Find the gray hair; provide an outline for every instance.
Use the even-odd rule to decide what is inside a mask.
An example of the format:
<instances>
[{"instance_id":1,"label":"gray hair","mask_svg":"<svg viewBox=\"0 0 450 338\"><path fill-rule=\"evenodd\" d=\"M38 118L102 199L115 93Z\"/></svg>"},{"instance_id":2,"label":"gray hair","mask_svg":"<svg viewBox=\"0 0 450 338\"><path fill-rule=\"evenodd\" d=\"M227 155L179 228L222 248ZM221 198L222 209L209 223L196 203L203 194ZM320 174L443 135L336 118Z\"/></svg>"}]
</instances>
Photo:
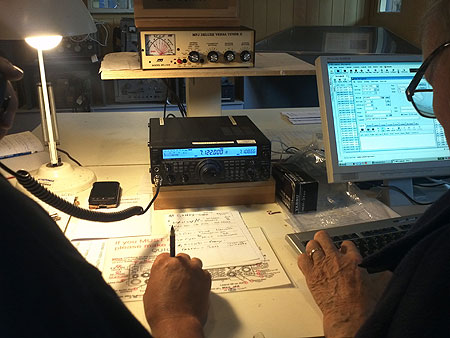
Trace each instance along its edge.
<instances>
[{"instance_id":1,"label":"gray hair","mask_svg":"<svg viewBox=\"0 0 450 338\"><path fill-rule=\"evenodd\" d=\"M422 46L432 31L430 31L434 28L440 28L439 30L441 35L442 43L445 41L450 41L450 0L435 0L431 2L429 7L422 18L421 31L421 38Z\"/></svg>"}]
</instances>

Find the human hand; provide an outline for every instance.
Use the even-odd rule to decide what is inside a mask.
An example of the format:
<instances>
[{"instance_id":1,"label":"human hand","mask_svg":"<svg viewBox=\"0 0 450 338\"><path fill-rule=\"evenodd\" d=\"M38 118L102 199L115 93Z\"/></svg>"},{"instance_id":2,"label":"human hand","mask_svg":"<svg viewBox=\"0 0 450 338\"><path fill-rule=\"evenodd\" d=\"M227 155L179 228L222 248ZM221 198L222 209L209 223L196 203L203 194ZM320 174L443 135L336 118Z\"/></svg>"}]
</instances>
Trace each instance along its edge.
<instances>
[{"instance_id":1,"label":"human hand","mask_svg":"<svg viewBox=\"0 0 450 338\"><path fill-rule=\"evenodd\" d=\"M359 267L362 258L358 250L351 241L344 241L338 251L328 234L324 231L320 231L315 234L314 239L308 242L306 248L306 252L298 256L298 266L305 276L307 284L316 302L323 314L324 333L327 338L336 337L353 337L372 311L378 299L378 293L374 293L372 282L366 270Z\"/></svg>"},{"instance_id":2,"label":"human hand","mask_svg":"<svg viewBox=\"0 0 450 338\"><path fill-rule=\"evenodd\" d=\"M155 337L203 337L203 326L206 322L209 304L209 297L211 285L211 276L208 271L202 269L202 261L196 257L191 259L188 255L180 253L175 257L170 257L168 253L163 253L156 258L153 264L144 297L144 307L147 320Z\"/></svg>"},{"instance_id":3,"label":"human hand","mask_svg":"<svg viewBox=\"0 0 450 338\"><path fill-rule=\"evenodd\" d=\"M0 106L0 139L4 137L13 124L15 113L17 109L18 105L18 101L13 88L10 81L16 81L21 79L23 75L23 71L19 68L10 63L7 59L0 57L0 71L2 78L6 80L6 87L4 93L0 93L4 98L8 98L9 100L7 107L5 111Z\"/></svg>"}]
</instances>

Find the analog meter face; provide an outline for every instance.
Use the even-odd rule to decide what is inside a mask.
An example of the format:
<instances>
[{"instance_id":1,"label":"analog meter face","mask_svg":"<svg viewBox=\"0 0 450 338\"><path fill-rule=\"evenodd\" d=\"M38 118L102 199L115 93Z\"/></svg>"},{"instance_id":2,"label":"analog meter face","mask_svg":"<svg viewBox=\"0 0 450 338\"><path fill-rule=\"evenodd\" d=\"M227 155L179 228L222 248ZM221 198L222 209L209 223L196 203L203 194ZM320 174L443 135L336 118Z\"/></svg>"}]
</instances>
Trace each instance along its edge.
<instances>
[{"instance_id":1,"label":"analog meter face","mask_svg":"<svg viewBox=\"0 0 450 338\"><path fill-rule=\"evenodd\" d=\"M175 47L175 34L146 34L145 36L146 56L155 56L174 55L176 54Z\"/></svg>"}]
</instances>

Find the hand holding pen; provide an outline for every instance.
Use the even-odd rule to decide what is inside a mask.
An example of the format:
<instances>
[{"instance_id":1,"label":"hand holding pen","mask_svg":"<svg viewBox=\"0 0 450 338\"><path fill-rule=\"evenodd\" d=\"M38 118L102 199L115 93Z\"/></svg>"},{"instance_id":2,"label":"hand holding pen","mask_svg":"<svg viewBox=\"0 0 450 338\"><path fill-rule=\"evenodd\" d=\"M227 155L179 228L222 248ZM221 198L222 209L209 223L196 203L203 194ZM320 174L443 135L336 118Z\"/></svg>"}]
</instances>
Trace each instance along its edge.
<instances>
[{"instance_id":1,"label":"hand holding pen","mask_svg":"<svg viewBox=\"0 0 450 338\"><path fill-rule=\"evenodd\" d=\"M207 270L203 270L201 260L197 258L191 258L188 254L178 253L175 257L175 232L171 227L170 246L170 254L166 252L158 255L152 266L144 297L144 307L147 320L155 336L182 337L204 337L203 326L206 322L209 304L209 297L211 285L211 276Z\"/></svg>"}]
</instances>

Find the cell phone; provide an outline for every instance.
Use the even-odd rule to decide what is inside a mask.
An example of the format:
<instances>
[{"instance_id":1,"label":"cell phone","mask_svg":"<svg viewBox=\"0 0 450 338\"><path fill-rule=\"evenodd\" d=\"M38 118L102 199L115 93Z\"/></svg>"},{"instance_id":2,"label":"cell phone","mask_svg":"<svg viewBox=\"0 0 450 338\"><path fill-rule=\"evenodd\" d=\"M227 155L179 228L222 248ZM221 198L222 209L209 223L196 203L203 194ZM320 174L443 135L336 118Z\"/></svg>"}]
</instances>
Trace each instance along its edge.
<instances>
[{"instance_id":1,"label":"cell phone","mask_svg":"<svg viewBox=\"0 0 450 338\"><path fill-rule=\"evenodd\" d=\"M114 208L118 206L120 202L121 188L119 182L115 181L102 181L94 183L90 193L89 200L88 199L90 209L109 208Z\"/></svg>"}]
</instances>

